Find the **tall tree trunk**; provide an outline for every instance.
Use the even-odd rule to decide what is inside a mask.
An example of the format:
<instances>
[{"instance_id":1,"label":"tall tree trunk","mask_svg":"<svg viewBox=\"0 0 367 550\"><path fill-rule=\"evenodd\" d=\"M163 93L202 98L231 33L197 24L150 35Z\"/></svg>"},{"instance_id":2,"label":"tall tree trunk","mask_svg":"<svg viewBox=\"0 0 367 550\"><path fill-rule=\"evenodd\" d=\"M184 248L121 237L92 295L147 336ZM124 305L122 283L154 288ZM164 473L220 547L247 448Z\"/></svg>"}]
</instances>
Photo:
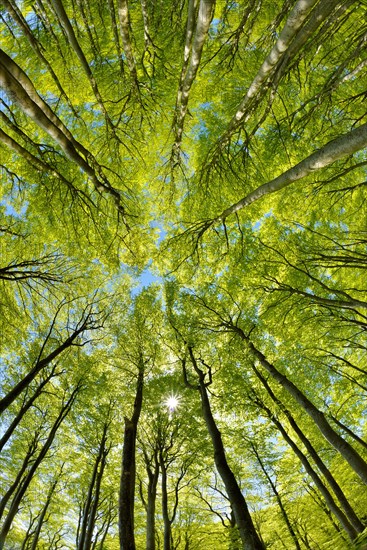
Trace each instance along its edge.
<instances>
[{"instance_id":1,"label":"tall tree trunk","mask_svg":"<svg viewBox=\"0 0 367 550\"><path fill-rule=\"evenodd\" d=\"M75 399L81 388L80 383L76 388L75 388L67 402L63 405L56 420L53 425L47 438L37 457L19 486L17 491L11 503L0 533L0 550L4 548L5 542L15 516L17 514L21 501L33 478L37 469L46 456L51 446L59 427L69 412Z\"/></svg>"},{"instance_id":2,"label":"tall tree trunk","mask_svg":"<svg viewBox=\"0 0 367 550\"><path fill-rule=\"evenodd\" d=\"M24 400L22 405L18 412L0 440L0 452L4 446L10 438L16 428L21 421L25 414L42 392L43 388L45 387L52 377L57 376L56 370L56 366L52 368L50 373L38 386L32 395L28 400Z\"/></svg>"},{"instance_id":3,"label":"tall tree trunk","mask_svg":"<svg viewBox=\"0 0 367 550\"><path fill-rule=\"evenodd\" d=\"M146 468L148 476L147 501L146 506L146 513L147 517L146 524L146 550L155 550L156 546L155 535L155 512L157 491L157 487L159 475L159 463L156 456L157 452L155 449L154 462L154 468L152 469L146 461Z\"/></svg>"},{"instance_id":4,"label":"tall tree trunk","mask_svg":"<svg viewBox=\"0 0 367 550\"><path fill-rule=\"evenodd\" d=\"M115 202L116 206L124 217L125 211L121 201L121 193L111 185L103 172L101 167L91 153L86 150L80 143L76 141L61 121L50 108L41 98L36 91L32 83L23 70L4 52L0 48L0 85L5 91L18 105L21 110L28 116L52 138L56 141L69 159L74 162L86 173L93 183L97 191L106 193L111 195ZM57 0L52 0L54 1L61 5Z\"/></svg>"},{"instance_id":5,"label":"tall tree trunk","mask_svg":"<svg viewBox=\"0 0 367 550\"><path fill-rule=\"evenodd\" d=\"M29 550L37 550L39 537L40 537L41 530L44 523L46 514L52 499L53 494L55 491L58 482L61 475L61 471L57 478L53 482L47 495L46 501L42 509L38 518L37 525L35 531L33 535L31 546L30 545Z\"/></svg>"},{"instance_id":6,"label":"tall tree trunk","mask_svg":"<svg viewBox=\"0 0 367 550\"><path fill-rule=\"evenodd\" d=\"M367 124L363 124L347 133L342 135L328 143L282 174L252 191L239 201L223 211L212 223L223 221L229 216L258 200L263 196L268 195L286 187L310 174L327 166L344 157L349 156L366 147L367 143Z\"/></svg>"},{"instance_id":7,"label":"tall tree trunk","mask_svg":"<svg viewBox=\"0 0 367 550\"><path fill-rule=\"evenodd\" d=\"M284 375L277 370L254 345L249 338L239 326L231 325L232 330L236 333L246 342L249 349L253 355L271 376L287 390L301 407L310 417L315 423L325 438L344 458L366 485L367 483L367 464L354 448L337 433L330 425L326 419L325 415L299 390L297 386Z\"/></svg>"},{"instance_id":8,"label":"tall tree trunk","mask_svg":"<svg viewBox=\"0 0 367 550\"><path fill-rule=\"evenodd\" d=\"M134 506L135 484L136 462L136 444L137 428L142 407L143 397L144 369L144 364L142 356L139 368L135 400L133 414L131 419L125 417L125 424L121 474L119 500L119 528L120 550L135 550L134 523Z\"/></svg>"},{"instance_id":9,"label":"tall tree trunk","mask_svg":"<svg viewBox=\"0 0 367 550\"><path fill-rule=\"evenodd\" d=\"M274 494L282 515L295 546L296 550L302 550L300 545L296 534L294 530L284 506L283 502L275 484L272 479L265 467L265 466L259 454L256 446L251 441L251 447L255 455L260 467L269 483Z\"/></svg>"},{"instance_id":10,"label":"tall tree trunk","mask_svg":"<svg viewBox=\"0 0 367 550\"><path fill-rule=\"evenodd\" d=\"M256 531L253 523L244 497L233 473L228 464L222 438L212 413L206 387L208 383L205 383L205 374L198 366L191 347L189 349L190 358L195 370L199 377L199 388L201 399L203 416L214 448L214 459L217 470L223 481L235 518L240 534L244 550L264 550L264 546L261 541Z\"/></svg>"},{"instance_id":11,"label":"tall tree trunk","mask_svg":"<svg viewBox=\"0 0 367 550\"><path fill-rule=\"evenodd\" d=\"M118 13L120 25L122 41L125 54L127 62L133 85L138 91L139 87L139 83L137 73L136 64L133 52L132 44L130 36L130 22L128 6L128 0L118 0Z\"/></svg>"},{"instance_id":12,"label":"tall tree trunk","mask_svg":"<svg viewBox=\"0 0 367 550\"><path fill-rule=\"evenodd\" d=\"M292 10L275 44L263 63L248 89L246 95L243 99L235 115L230 122L226 135L231 133L245 117L250 100L254 98L260 92L266 87L267 80L282 60L290 45L293 44L295 36L302 26L310 11L318 1L316 0L298 0Z\"/></svg>"},{"instance_id":13,"label":"tall tree trunk","mask_svg":"<svg viewBox=\"0 0 367 550\"><path fill-rule=\"evenodd\" d=\"M184 124L187 112L190 92L198 70L201 59L203 49L214 12L215 0L200 0L195 33L194 37L192 37L195 7L196 2L190 1L189 6L186 41L184 55L184 60L176 102L176 109L174 125L175 127L175 143L173 147L173 158L179 155L182 139Z\"/></svg>"},{"instance_id":14,"label":"tall tree trunk","mask_svg":"<svg viewBox=\"0 0 367 550\"><path fill-rule=\"evenodd\" d=\"M306 471L309 474L315 485L322 495L328 507L337 518L351 540L356 538L358 533L350 523L345 515L338 507L329 491L320 478L304 454L290 437L281 423L267 406L263 403L258 396L255 401L258 406L262 409L279 430L285 440L289 445L300 460Z\"/></svg>"},{"instance_id":15,"label":"tall tree trunk","mask_svg":"<svg viewBox=\"0 0 367 550\"><path fill-rule=\"evenodd\" d=\"M77 546L79 550L90 550L91 546L96 514L98 506L101 481L103 476L107 455L110 449L106 447L108 423L105 423L103 429L102 435L94 465L91 480L89 484L87 497L83 509L83 516L80 527Z\"/></svg>"},{"instance_id":16,"label":"tall tree trunk","mask_svg":"<svg viewBox=\"0 0 367 550\"><path fill-rule=\"evenodd\" d=\"M20 484L24 474L31 463L36 452L40 436L39 432L37 430L35 434L29 445L21 466L13 482L7 490L3 495L0 501L0 520L2 517L5 509L10 499L13 494L17 489L19 484Z\"/></svg>"},{"instance_id":17,"label":"tall tree trunk","mask_svg":"<svg viewBox=\"0 0 367 550\"><path fill-rule=\"evenodd\" d=\"M38 373L48 365L62 353L73 345L78 336L87 330L91 330L94 328L91 323L91 314L87 314L81 321L69 337L48 355L42 359L41 358L44 348L50 336L56 320L56 315L52 323L47 336L44 342L37 360L33 368L9 391L7 395L0 400L0 414L11 405L11 404L29 385L34 379Z\"/></svg>"},{"instance_id":18,"label":"tall tree trunk","mask_svg":"<svg viewBox=\"0 0 367 550\"><path fill-rule=\"evenodd\" d=\"M99 504L100 504L100 494L101 484L106 464L106 460L109 450L108 448L104 448L102 455L100 466L97 476L95 490L89 515L86 534L85 538L84 549L82 550L91 550L92 544L93 534L96 522L96 518Z\"/></svg>"},{"instance_id":19,"label":"tall tree trunk","mask_svg":"<svg viewBox=\"0 0 367 550\"><path fill-rule=\"evenodd\" d=\"M364 525L360 521L343 492L341 488L325 464L324 464L319 455L309 440L300 428L289 411L276 396L265 379L255 366L252 367L254 371L272 399L280 408L287 418L292 428L309 453L318 468L325 478L338 500L340 505L347 517L349 521L357 531L357 533L361 533L364 529Z\"/></svg>"},{"instance_id":20,"label":"tall tree trunk","mask_svg":"<svg viewBox=\"0 0 367 550\"><path fill-rule=\"evenodd\" d=\"M169 517L168 504L167 474L167 468L162 456L161 457L160 461L161 477L162 505L162 514L164 527L163 546L163 550L171 550L171 539L172 535L171 530L171 522Z\"/></svg>"}]
</instances>

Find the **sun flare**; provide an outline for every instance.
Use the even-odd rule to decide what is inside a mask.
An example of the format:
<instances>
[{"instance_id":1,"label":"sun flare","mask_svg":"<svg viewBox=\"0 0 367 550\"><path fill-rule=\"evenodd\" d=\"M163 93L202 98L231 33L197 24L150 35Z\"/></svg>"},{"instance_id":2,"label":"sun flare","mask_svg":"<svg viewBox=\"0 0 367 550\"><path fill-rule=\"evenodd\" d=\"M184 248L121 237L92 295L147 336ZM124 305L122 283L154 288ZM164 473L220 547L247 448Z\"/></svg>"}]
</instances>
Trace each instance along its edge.
<instances>
[{"instance_id":1,"label":"sun flare","mask_svg":"<svg viewBox=\"0 0 367 550\"><path fill-rule=\"evenodd\" d=\"M180 397L174 394L172 394L165 400L164 405L168 408L169 412L172 412L176 410L179 405Z\"/></svg>"}]
</instances>

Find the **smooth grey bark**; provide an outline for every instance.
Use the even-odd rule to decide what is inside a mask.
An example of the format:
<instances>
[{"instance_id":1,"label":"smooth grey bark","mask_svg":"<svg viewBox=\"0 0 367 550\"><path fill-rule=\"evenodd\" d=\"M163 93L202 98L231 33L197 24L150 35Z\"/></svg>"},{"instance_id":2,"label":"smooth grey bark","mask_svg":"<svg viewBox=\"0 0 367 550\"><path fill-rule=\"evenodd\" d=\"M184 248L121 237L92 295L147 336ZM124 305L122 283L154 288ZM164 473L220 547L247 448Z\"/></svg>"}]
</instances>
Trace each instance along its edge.
<instances>
[{"instance_id":1,"label":"smooth grey bark","mask_svg":"<svg viewBox=\"0 0 367 550\"><path fill-rule=\"evenodd\" d=\"M0 84L6 91L10 91L11 99L22 98L27 98L32 101L50 122L56 127L66 140L70 141L71 145L86 158L91 154L77 141L73 137L71 133L49 106L41 97L30 79L27 75L11 57L7 55L4 51L0 49ZM23 89L21 90L18 88L17 83ZM11 78L9 81L9 75Z\"/></svg>"},{"instance_id":2,"label":"smooth grey bark","mask_svg":"<svg viewBox=\"0 0 367 550\"><path fill-rule=\"evenodd\" d=\"M131 419L125 417L125 424L120 483L119 502L119 528L120 550L135 550L134 523L134 504L135 488L136 466L136 443L137 429L143 402L144 366L143 358L141 356L140 361L133 412Z\"/></svg>"},{"instance_id":3,"label":"smooth grey bark","mask_svg":"<svg viewBox=\"0 0 367 550\"><path fill-rule=\"evenodd\" d=\"M114 128L111 120L107 112L100 93L95 79L84 53L78 41L71 23L65 10L62 0L50 0L51 3L57 15L70 44L77 56L84 71L87 76L95 96L107 122L111 128Z\"/></svg>"},{"instance_id":4,"label":"smooth grey bark","mask_svg":"<svg viewBox=\"0 0 367 550\"><path fill-rule=\"evenodd\" d=\"M176 111L174 123L175 131L175 142L172 153L174 158L178 156L181 145L184 123L187 112L190 92L200 64L203 49L214 12L215 0L200 0L196 26L194 37L192 37L194 16L195 12L196 2L191 1L189 5L186 40L184 54L184 61L176 102Z\"/></svg>"},{"instance_id":5,"label":"smooth grey bark","mask_svg":"<svg viewBox=\"0 0 367 550\"><path fill-rule=\"evenodd\" d=\"M60 120L39 96L30 80L21 68L4 52L0 49L0 86L18 105L23 112L28 116L54 140L61 148L69 159L76 163L90 179L98 192L106 193L112 196L117 207L123 217L125 225L125 210L122 204L121 197L121 193L113 187L105 176L101 167L91 153L86 150L80 143L75 140Z\"/></svg>"},{"instance_id":6,"label":"smooth grey bark","mask_svg":"<svg viewBox=\"0 0 367 550\"><path fill-rule=\"evenodd\" d=\"M237 111L229 125L228 132L237 126L240 121L244 118L246 108L249 102L261 89L269 76L280 61L292 42L298 30L300 29L309 13L318 0L299 0L293 8L275 44L259 69Z\"/></svg>"},{"instance_id":7,"label":"smooth grey bark","mask_svg":"<svg viewBox=\"0 0 367 550\"><path fill-rule=\"evenodd\" d=\"M218 154L228 143L236 130L249 119L254 110L265 96L267 91L271 88L271 94L265 113L260 120L264 120L274 99L276 88L287 67L290 58L299 52L307 40L334 9L338 2L337 0L331 0L327 2L319 2L314 11L311 11L319 0L299 0L294 6L277 40L253 79L235 114L230 121L227 129L218 140L210 155L214 160ZM290 50L292 55L287 55Z\"/></svg>"},{"instance_id":8,"label":"smooth grey bark","mask_svg":"<svg viewBox=\"0 0 367 550\"><path fill-rule=\"evenodd\" d=\"M273 193L290 185L294 182L303 178L310 174L327 166L344 157L351 155L367 146L367 123L331 141L279 176L255 189L239 201L226 209L211 222L225 221L228 216L234 214L264 196Z\"/></svg>"},{"instance_id":9,"label":"smooth grey bark","mask_svg":"<svg viewBox=\"0 0 367 550\"><path fill-rule=\"evenodd\" d=\"M124 50L129 70L132 80L134 86L137 90L139 88L139 84L135 60L133 52L129 29L130 25L129 16L128 4L127 0L118 0L118 14L121 32L121 36Z\"/></svg>"},{"instance_id":10,"label":"smooth grey bark","mask_svg":"<svg viewBox=\"0 0 367 550\"><path fill-rule=\"evenodd\" d=\"M358 533L350 523L345 515L336 504L331 494L318 475L304 454L297 445L290 437L281 423L267 406L263 403L258 396L255 400L256 404L262 409L278 429L286 442L287 442L301 462L306 471L309 475L322 495L327 505L338 520L348 535L351 540L353 540L357 537Z\"/></svg>"},{"instance_id":11,"label":"smooth grey bark","mask_svg":"<svg viewBox=\"0 0 367 550\"><path fill-rule=\"evenodd\" d=\"M323 475L335 495L349 522L353 526L357 533L363 532L364 526L356 514L341 488L328 468L324 463L319 455L309 440L298 425L290 412L284 405L275 395L270 386L266 380L253 364L253 370L271 398L278 406L288 419L290 425L305 447L319 470Z\"/></svg>"},{"instance_id":12,"label":"smooth grey bark","mask_svg":"<svg viewBox=\"0 0 367 550\"><path fill-rule=\"evenodd\" d=\"M21 11L16 4L11 2L8 0L3 0L4 5L18 25L26 37L33 50L41 61L47 68L51 75L61 95L65 100L75 116L78 116L76 111L60 82L52 66L43 53L43 48L32 32L28 24Z\"/></svg>"},{"instance_id":13,"label":"smooth grey bark","mask_svg":"<svg viewBox=\"0 0 367 550\"><path fill-rule=\"evenodd\" d=\"M0 501L0 520L2 517L5 509L10 499L13 494L17 489L23 477L23 475L26 471L32 460L36 452L39 439L40 435L37 430L32 440L28 446L26 454L14 480L6 491L3 495Z\"/></svg>"},{"instance_id":14,"label":"smooth grey bark","mask_svg":"<svg viewBox=\"0 0 367 550\"><path fill-rule=\"evenodd\" d=\"M345 8L354 3L357 0L349 0L342 2L339 0L329 0L326 2L319 2L313 10L304 25L299 30L282 57L277 69L275 80L277 83L284 73L287 67L288 63L292 60L320 26L332 13L337 7L341 5Z\"/></svg>"},{"instance_id":15,"label":"smooth grey bark","mask_svg":"<svg viewBox=\"0 0 367 550\"><path fill-rule=\"evenodd\" d=\"M264 546L259 537L256 531L253 523L244 497L232 471L227 461L225 450L221 435L213 416L207 391L207 387L211 382L211 373L209 370L209 382L205 382L205 373L199 368L191 347L188 348L190 359L199 379L199 384L197 388L200 392L202 407L202 411L209 435L212 441L214 452L214 459L217 470L223 481L240 534L244 550L264 550ZM188 383L185 365L183 362L185 383Z\"/></svg>"},{"instance_id":16,"label":"smooth grey bark","mask_svg":"<svg viewBox=\"0 0 367 550\"><path fill-rule=\"evenodd\" d=\"M284 387L314 422L327 441L340 453L365 484L367 484L367 464L355 449L334 430L328 422L324 413L319 410L294 383L290 381L287 377L277 370L254 345L242 329L236 325L230 325L231 330L239 335L246 343L250 351L253 355L271 376Z\"/></svg>"}]
</instances>

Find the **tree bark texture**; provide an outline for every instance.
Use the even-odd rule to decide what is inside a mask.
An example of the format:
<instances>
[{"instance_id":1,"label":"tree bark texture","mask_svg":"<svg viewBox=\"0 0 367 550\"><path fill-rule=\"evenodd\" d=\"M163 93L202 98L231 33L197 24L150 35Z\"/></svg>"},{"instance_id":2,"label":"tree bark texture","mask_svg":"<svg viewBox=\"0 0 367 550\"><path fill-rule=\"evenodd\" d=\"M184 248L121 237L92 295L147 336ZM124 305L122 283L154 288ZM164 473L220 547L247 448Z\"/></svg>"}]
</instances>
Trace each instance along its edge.
<instances>
[{"instance_id":1,"label":"tree bark texture","mask_svg":"<svg viewBox=\"0 0 367 550\"><path fill-rule=\"evenodd\" d=\"M287 390L301 407L310 417L315 423L325 438L344 458L365 484L367 484L367 464L355 449L334 430L328 422L324 414L308 399L304 393L299 390L297 386L284 375L277 370L254 345L249 338L239 326L232 326L233 331L237 333L247 344L249 349L253 355L271 376Z\"/></svg>"},{"instance_id":2,"label":"tree bark texture","mask_svg":"<svg viewBox=\"0 0 367 550\"><path fill-rule=\"evenodd\" d=\"M142 407L143 397L144 369L142 360L139 369L134 407L133 414L131 419L125 417L125 424L121 474L120 482L119 505L119 526L120 550L135 550L134 523L134 505L135 485L136 463L136 444L137 428Z\"/></svg>"},{"instance_id":3,"label":"tree bark texture","mask_svg":"<svg viewBox=\"0 0 367 550\"><path fill-rule=\"evenodd\" d=\"M264 546L260 540L253 523L244 497L232 471L227 461L225 450L221 435L212 413L203 373L199 368L193 353L192 348L189 348L190 357L195 370L199 376L199 387L201 399L203 416L214 448L214 459L217 470L223 481L235 518L240 534L244 550L264 550Z\"/></svg>"}]
</instances>

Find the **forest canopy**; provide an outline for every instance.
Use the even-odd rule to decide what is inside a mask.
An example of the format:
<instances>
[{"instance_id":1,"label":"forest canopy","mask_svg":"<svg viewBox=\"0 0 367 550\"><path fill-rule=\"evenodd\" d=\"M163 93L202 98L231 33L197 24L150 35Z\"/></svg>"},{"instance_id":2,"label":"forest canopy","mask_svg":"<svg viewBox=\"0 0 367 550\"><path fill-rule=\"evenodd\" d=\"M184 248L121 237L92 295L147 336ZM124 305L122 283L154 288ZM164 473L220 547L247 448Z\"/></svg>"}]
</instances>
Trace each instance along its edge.
<instances>
[{"instance_id":1,"label":"forest canopy","mask_svg":"<svg viewBox=\"0 0 367 550\"><path fill-rule=\"evenodd\" d=\"M367 3L363 0L106 0L0 0L0 354L0 550L280 550L367 549L367 407L367 278Z\"/></svg>"}]
</instances>

